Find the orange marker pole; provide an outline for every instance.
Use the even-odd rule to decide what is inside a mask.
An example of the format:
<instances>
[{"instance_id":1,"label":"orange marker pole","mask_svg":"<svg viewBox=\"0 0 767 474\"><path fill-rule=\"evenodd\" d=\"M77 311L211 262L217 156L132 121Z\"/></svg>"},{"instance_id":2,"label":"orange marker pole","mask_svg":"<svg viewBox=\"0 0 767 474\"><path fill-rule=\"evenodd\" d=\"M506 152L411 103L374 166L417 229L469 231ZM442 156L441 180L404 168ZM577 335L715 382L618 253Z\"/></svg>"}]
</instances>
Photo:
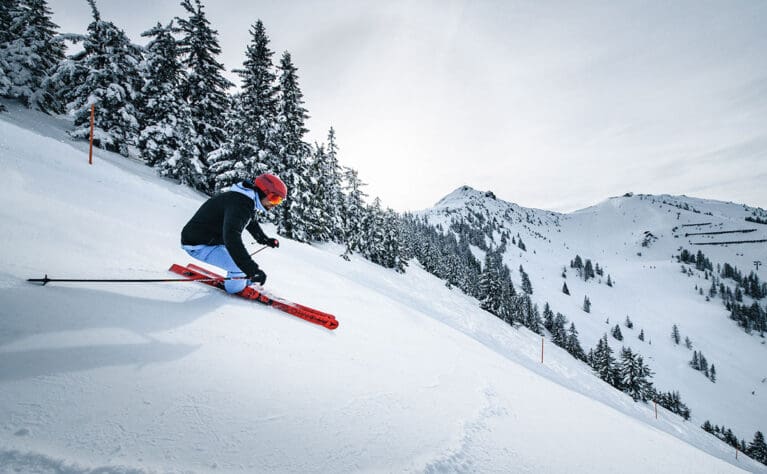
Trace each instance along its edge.
<instances>
[{"instance_id":1,"label":"orange marker pole","mask_svg":"<svg viewBox=\"0 0 767 474\"><path fill-rule=\"evenodd\" d=\"M95 104L92 104L91 108L90 121L90 136L89 159L89 164L92 165L93 163L92 157L93 155L93 144L94 126L95 108Z\"/></svg>"}]
</instances>

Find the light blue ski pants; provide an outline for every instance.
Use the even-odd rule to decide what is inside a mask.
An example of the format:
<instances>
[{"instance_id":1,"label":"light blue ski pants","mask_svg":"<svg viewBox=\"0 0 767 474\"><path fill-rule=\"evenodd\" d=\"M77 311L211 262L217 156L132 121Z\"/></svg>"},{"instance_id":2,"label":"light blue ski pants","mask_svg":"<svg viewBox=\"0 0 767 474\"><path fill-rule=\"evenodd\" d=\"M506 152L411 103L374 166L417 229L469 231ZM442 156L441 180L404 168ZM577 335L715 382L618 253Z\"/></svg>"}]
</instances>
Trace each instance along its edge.
<instances>
[{"instance_id":1,"label":"light blue ski pants","mask_svg":"<svg viewBox=\"0 0 767 474\"><path fill-rule=\"evenodd\" d=\"M226 274L227 278L236 277L242 277L246 275L236 265L224 245L209 246L207 245L185 245L181 247L191 256L204 262L226 270ZM224 283L225 288L228 293L238 293L251 283L247 278L241 280L226 280Z\"/></svg>"}]
</instances>

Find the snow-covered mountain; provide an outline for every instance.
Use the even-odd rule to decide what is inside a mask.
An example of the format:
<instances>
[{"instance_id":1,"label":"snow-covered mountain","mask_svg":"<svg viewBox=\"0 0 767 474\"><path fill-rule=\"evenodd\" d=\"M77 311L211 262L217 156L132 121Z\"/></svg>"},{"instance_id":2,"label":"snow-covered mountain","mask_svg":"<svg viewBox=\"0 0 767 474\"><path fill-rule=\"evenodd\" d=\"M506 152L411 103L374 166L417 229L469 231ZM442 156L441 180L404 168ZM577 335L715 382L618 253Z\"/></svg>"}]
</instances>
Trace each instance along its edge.
<instances>
[{"instance_id":1,"label":"snow-covered mountain","mask_svg":"<svg viewBox=\"0 0 767 474\"><path fill-rule=\"evenodd\" d=\"M610 198L592 207L568 214L525 208L496 198L492 192L481 192L464 185L440 200L434 207L419 214L447 232L455 222L484 231L487 249L500 247L503 233L511 240L503 257L515 283L521 287L520 264L529 276L533 287L532 299L542 308L546 302L577 325L584 349L593 348L605 333L617 355L623 346L643 355L655 373L653 382L660 391L679 390L693 413L691 421L699 426L706 420L725 425L748 440L767 425L767 369L764 364L767 347L760 330L747 334L731 317L720 295L711 297L712 275L719 275L726 262L745 277L752 272L764 283L767 273L759 262L767 263L767 212L744 205L679 196L632 194ZM570 264L578 256L592 261L602 269L604 275L585 281ZM703 354L716 370L715 383L688 365L696 351ZM714 271L697 270L695 263L682 265L678 258L685 249L694 256L700 250L711 263ZM673 325L678 327L682 340L689 338L693 348L672 342ZM744 295L740 304L764 306L764 298L757 300ZM738 286L733 279L717 279L716 290L722 284L732 289ZM610 333L619 324L624 340L618 342ZM472 245L472 253L482 262L484 251ZM589 314L582 309L585 297L592 303ZM633 324L633 330L625 326L627 316ZM637 339L640 331L644 333L644 341ZM566 283L569 295L562 291Z\"/></svg>"},{"instance_id":2,"label":"snow-covered mountain","mask_svg":"<svg viewBox=\"0 0 767 474\"><path fill-rule=\"evenodd\" d=\"M0 115L0 426L0 472L730 472L767 470L699 428L704 418L728 426L747 439L765 424L763 385L758 379L764 346L758 335L747 335L731 321L717 300L709 302L693 291L699 275L686 276L672 257L686 242L682 225L703 217L726 230L748 211L739 206L680 198L622 197L570 215L524 209L467 189L453 193L427 214L444 222L468 209L510 216L503 224L523 238L527 251L507 251L506 260L513 271L522 263L531 277L536 302L545 300L578 324L584 346L590 348L609 327L630 315L636 328L624 331L626 344L647 355L658 387L679 390L694 413L691 421L634 400L596 378L589 367L548 342L541 364L541 337L523 328L514 328L479 308L478 301L446 286L413 262L404 275L353 257L349 263L337 256L344 250L332 245L312 246L285 240L278 250L258 254L273 292L333 312L342 325L333 332L196 283L146 284L31 285L24 280L31 277L165 277L170 263L190 260L179 247L179 231L205 197L154 175L150 168L113 154L97 150L93 167L87 164L86 144L65 138L66 122L7 105L11 112ZM577 254L597 261L616 283L612 288L596 281L582 282L568 269L569 297L561 293L562 268ZM688 367L690 351L669 341L673 322L717 366L716 384ZM705 247L711 261L728 261L745 270L756 257L749 249ZM702 214L685 212L661 201L694 205ZM586 293L593 301L592 313L580 314L580 303ZM640 247L647 230L657 237L648 248ZM634 333L644 327L648 343L639 344Z\"/></svg>"}]
</instances>

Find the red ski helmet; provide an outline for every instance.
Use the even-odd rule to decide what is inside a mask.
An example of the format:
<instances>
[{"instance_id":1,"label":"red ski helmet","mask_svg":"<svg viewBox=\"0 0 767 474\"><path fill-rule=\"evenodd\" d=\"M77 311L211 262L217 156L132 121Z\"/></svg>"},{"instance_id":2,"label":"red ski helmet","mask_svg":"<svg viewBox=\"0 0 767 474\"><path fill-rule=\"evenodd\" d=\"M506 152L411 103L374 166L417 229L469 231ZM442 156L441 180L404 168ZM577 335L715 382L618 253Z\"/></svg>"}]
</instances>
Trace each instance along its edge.
<instances>
[{"instance_id":1,"label":"red ski helmet","mask_svg":"<svg viewBox=\"0 0 767 474\"><path fill-rule=\"evenodd\" d=\"M275 204L275 205L281 203L287 196L287 188L284 182L280 178L273 174L265 173L256 177L253 183L255 188L261 191L266 196L270 203Z\"/></svg>"}]
</instances>

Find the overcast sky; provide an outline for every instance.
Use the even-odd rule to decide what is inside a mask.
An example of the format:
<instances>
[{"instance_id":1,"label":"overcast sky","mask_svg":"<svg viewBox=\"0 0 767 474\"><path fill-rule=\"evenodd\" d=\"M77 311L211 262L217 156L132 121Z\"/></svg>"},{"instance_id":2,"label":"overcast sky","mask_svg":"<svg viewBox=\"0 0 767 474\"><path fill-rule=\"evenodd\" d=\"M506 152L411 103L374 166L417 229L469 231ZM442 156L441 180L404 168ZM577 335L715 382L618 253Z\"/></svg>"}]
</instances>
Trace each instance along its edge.
<instances>
[{"instance_id":1,"label":"overcast sky","mask_svg":"<svg viewBox=\"0 0 767 474\"><path fill-rule=\"evenodd\" d=\"M370 195L380 197L384 204L399 211L425 209L462 184L495 192L498 197L525 206L561 211L575 210L625 192L683 194L767 207L767 1L626 1L371 1L353 0L303 1L211 0L204 2L208 18L218 32L223 53L219 59L229 71L242 65L251 25L261 18L270 37L275 63L286 49L292 54L311 119L309 140L324 140L331 125L336 129L342 164L358 169ZM140 34L158 21L165 22L184 13L177 0L96 0L102 16L122 28L136 44L146 44ZM62 32L84 33L91 18L86 0L48 0Z\"/></svg>"}]
</instances>

